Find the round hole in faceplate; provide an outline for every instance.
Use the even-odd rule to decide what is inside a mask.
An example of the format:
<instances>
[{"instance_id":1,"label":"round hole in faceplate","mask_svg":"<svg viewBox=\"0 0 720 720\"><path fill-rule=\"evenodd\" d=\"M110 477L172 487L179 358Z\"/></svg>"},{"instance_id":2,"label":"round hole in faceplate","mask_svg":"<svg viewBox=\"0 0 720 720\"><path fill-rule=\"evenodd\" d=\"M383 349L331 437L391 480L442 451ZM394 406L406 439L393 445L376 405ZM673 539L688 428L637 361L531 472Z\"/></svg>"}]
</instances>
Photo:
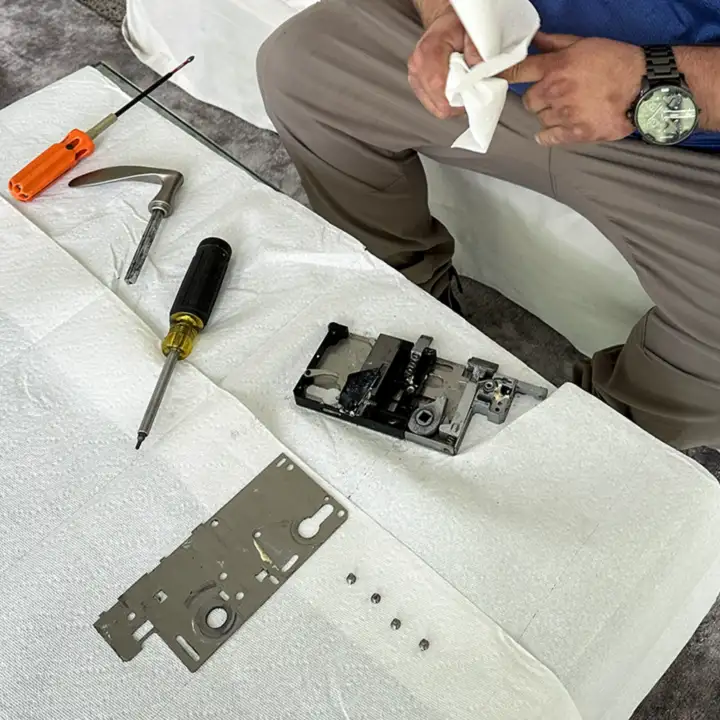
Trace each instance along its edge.
<instances>
[{"instance_id":1,"label":"round hole in faceplate","mask_svg":"<svg viewBox=\"0 0 720 720\"><path fill-rule=\"evenodd\" d=\"M219 525L219 521L216 519L215 519L211 521L211 525L212 527L216 527Z\"/></svg>"},{"instance_id":2,"label":"round hole in faceplate","mask_svg":"<svg viewBox=\"0 0 720 720\"><path fill-rule=\"evenodd\" d=\"M222 581L226 580L228 576L229 575L225 572L222 572L221 574L220 572L219 579Z\"/></svg>"},{"instance_id":3,"label":"round hole in faceplate","mask_svg":"<svg viewBox=\"0 0 720 720\"><path fill-rule=\"evenodd\" d=\"M134 612L130 612L127 617L128 621L132 622L136 618L136 614Z\"/></svg>"},{"instance_id":4,"label":"round hole in faceplate","mask_svg":"<svg viewBox=\"0 0 720 720\"><path fill-rule=\"evenodd\" d=\"M262 534L261 531L258 530L253 533L253 537L256 538L260 538Z\"/></svg>"},{"instance_id":5,"label":"round hole in faceplate","mask_svg":"<svg viewBox=\"0 0 720 720\"><path fill-rule=\"evenodd\" d=\"M228 619L228 613L223 607L215 607L209 611L205 619L208 626L213 629L218 629L224 626Z\"/></svg>"},{"instance_id":6,"label":"round hole in faceplate","mask_svg":"<svg viewBox=\"0 0 720 720\"><path fill-rule=\"evenodd\" d=\"M244 593L242 592L237 592L235 596L236 600L241 601L244 597Z\"/></svg>"},{"instance_id":7,"label":"round hole in faceplate","mask_svg":"<svg viewBox=\"0 0 720 720\"><path fill-rule=\"evenodd\" d=\"M341 509L341 510L338 511L337 515L342 518L343 517L346 515L345 511Z\"/></svg>"}]
</instances>

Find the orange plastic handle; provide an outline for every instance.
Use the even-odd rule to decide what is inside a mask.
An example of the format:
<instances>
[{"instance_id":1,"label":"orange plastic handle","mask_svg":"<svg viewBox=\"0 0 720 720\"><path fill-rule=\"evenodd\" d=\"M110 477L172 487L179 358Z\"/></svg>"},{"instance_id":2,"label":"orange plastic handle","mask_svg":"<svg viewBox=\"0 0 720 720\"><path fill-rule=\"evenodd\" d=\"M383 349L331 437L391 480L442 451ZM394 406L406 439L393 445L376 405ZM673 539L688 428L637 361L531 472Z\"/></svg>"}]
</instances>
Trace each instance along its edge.
<instances>
[{"instance_id":1,"label":"orange plastic handle","mask_svg":"<svg viewBox=\"0 0 720 720\"><path fill-rule=\"evenodd\" d=\"M60 143L54 144L33 160L9 180L9 190L12 196L18 200L25 202L29 201L58 179L65 173L72 168L84 157L88 156L94 152L95 146L93 141L88 134L75 128Z\"/></svg>"}]
</instances>

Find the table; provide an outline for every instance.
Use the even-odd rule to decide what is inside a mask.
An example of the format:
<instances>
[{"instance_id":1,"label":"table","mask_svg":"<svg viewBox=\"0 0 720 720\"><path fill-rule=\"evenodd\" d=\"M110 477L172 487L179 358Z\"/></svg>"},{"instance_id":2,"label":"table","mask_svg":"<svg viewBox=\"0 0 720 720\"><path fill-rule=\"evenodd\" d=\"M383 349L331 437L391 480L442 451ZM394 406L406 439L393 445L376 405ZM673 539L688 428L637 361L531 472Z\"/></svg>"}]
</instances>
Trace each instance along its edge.
<instances>
[{"instance_id":1,"label":"table","mask_svg":"<svg viewBox=\"0 0 720 720\"><path fill-rule=\"evenodd\" d=\"M445 582L493 624L548 668L569 692L583 720L627 718L697 627L720 590L720 490L708 473L573 387L562 387L542 404L522 397L504 427L474 420L461 456L449 458L300 410L292 401L292 387L332 319L369 333L435 336L439 354L457 359L477 355L498 362L507 373L534 383L542 378L364 251L359 244L291 200L263 186L147 107L139 106L103 137L98 149L73 175L112 164L162 165L183 170L187 178L177 212L167 222L138 284L128 289L120 280L146 221L147 187L132 184L70 190L61 182L27 206L4 206L6 217L21 220L70 256L65 263L50 259L30 283L13 273L23 260L21 245L5 244L0 298L5 346L3 390L19 404L6 406L1 454L10 483L4 495L3 566L13 591L0 615L21 622L13 607L53 582L56 608L73 623L52 637L55 652L70 644L77 658L90 642L89 622L186 532L238 489L237 472L248 474L284 445L354 505L383 538L389 532L432 572L431 583ZM142 456L133 456L134 433L162 362L156 344L166 329L167 311L197 241L210 234L226 238L235 252L223 298L191 361L180 369ZM117 87L88 67L0 112L0 128L6 150L0 162L6 177L70 127L85 127L123 100ZM24 620L27 637L10 635L0 666L17 668L14 652L30 663L57 616L42 603ZM63 672L49 654L35 669L50 690L43 710L56 712L84 680ZM153 664L147 656L123 669L123 683L140 683ZM160 648L153 649L162 660L158 682L177 689L183 683ZM94 700L137 704L113 679L107 692L96 688ZM119 540L103 532L130 519L136 534ZM225 666L220 698L233 698L233 678ZM369 572L381 572L380 555L356 559ZM116 325L124 327L120 350L107 323L109 306ZM401 562L394 582L422 590L426 581L404 582ZM319 587L310 572L303 593ZM58 403L69 415L55 418Z\"/></svg>"}]
</instances>

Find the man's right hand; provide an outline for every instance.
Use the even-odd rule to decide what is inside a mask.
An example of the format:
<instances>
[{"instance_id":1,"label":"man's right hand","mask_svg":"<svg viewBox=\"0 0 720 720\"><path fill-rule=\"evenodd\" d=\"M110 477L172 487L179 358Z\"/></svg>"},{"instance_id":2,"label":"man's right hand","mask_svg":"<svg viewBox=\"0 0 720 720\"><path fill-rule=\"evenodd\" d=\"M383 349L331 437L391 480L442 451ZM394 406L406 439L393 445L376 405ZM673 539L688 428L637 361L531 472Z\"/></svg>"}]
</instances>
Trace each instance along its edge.
<instances>
[{"instance_id":1,"label":"man's right hand","mask_svg":"<svg viewBox=\"0 0 720 720\"><path fill-rule=\"evenodd\" d=\"M427 24L426 31L419 41L408 63L408 76L410 85L418 98L429 112L441 119L445 119L463 114L464 108L452 108L447 101L445 90L448 76L450 55L455 52L463 53L469 66L475 65L482 60L453 9L449 7Z\"/></svg>"}]
</instances>

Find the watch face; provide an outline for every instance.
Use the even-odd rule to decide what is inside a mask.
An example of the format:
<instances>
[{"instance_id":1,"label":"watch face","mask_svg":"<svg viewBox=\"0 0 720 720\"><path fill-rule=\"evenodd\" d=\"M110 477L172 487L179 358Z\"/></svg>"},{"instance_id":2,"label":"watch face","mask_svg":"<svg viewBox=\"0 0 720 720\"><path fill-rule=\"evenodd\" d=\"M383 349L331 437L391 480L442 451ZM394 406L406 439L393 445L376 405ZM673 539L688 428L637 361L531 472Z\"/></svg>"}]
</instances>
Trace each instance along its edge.
<instances>
[{"instance_id":1,"label":"watch face","mask_svg":"<svg viewBox=\"0 0 720 720\"><path fill-rule=\"evenodd\" d=\"M697 126L698 118L698 109L690 93L682 87L674 86L661 86L651 90L639 100L635 110L635 124L640 133L650 142L661 145L670 145L681 142L691 135Z\"/></svg>"}]
</instances>

